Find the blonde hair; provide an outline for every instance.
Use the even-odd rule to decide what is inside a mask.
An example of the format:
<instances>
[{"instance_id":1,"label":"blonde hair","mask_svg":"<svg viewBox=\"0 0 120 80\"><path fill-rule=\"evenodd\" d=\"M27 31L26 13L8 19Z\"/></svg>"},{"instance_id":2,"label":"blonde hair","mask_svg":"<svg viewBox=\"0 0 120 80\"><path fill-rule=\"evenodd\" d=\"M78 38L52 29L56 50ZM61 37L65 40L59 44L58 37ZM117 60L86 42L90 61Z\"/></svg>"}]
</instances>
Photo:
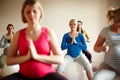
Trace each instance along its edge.
<instances>
[{"instance_id":1,"label":"blonde hair","mask_svg":"<svg viewBox=\"0 0 120 80\"><path fill-rule=\"evenodd\" d=\"M24 10L27 5L29 5L34 6L34 5L38 6L39 9L41 13L40 20L42 20L44 15L43 11L43 7L42 6L38 0L25 0L23 4L21 13L22 17L22 21L25 23L27 23L27 21L25 17L24 16Z\"/></svg>"},{"instance_id":2,"label":"blonde hair","mask_svg":"<svg viewBox=\"0 0 120 80\"><path fill-rule=\"evenodd\" d=\"M72 22L76 22L76 23L78 22L74 19L71 19L69 22L69 26Z\"/></svg>"},{"instance_id":3,"label":"blonde hair","mask_svg":"<svg viewBox=\"0 0 120 80\"><path fill-rule=\"evenodd\" d=\"M107 16L108 21L114 20L115 21L120 21L120 7L116 8L116 9L112 7L111 8L109 11L108 9Z\"/></svg>"}]
</instances>

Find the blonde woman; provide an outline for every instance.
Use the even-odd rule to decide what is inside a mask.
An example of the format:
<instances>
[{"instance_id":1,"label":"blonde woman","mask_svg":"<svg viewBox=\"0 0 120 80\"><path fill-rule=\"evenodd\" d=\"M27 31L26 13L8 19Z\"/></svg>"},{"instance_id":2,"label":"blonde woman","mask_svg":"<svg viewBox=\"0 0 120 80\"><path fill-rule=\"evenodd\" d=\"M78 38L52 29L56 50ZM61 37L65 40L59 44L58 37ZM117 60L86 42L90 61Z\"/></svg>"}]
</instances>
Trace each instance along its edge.
<instances>
[{"instance_id":1,"label":"blonde woman","mask_svg":"<svg viewBox=\"0 0 120 80\"><path fill-rule=\"evenodd\" d=\"M67 69L67 68L70 64L71 63L74 61L75 61L82 65L86 71L87 76L89 80L92 80L93 74L91 66L88 60L85 56L81 51L84 50L88 49L87 48L86 42L83 35L77 31L76 32L77 26L77 21L75 19L71 19L69 22L70 31L64 34L61 45L62 50L66 50L67 48L67 54L65 55L65 59L63 64L58 65L57 71L60 73L64 73L65 69Z\"/></svg>"},{"instance_id":2,"label":"blonde woman","mask_svg":"<svg viewBox=\"0 0 120 80\"><path fill-rule=\"evenodd\" d=\"M10 50L9 48L7 59L6 58L7 65L10 65L19 64L20 68L19 72L6 77L1 80L67 80L67 79L55 71L55 70L52 66L52 64L60 64L62 63L64 58L63 57L61 54L62 52L58 43L57 37L56 36L54 32L48 28L40 25L40 22L43 17L43 10L41 5L39 1L40 0L25 0L22 7L22 19L24 23L27 23L27 26L24 28L16 32L15 36L14 36L12 44L11 42ZM18 51L19 56L15 56ZM53 55L51 56L50 54L52 50Z\"/></svg>"}]
</instances>

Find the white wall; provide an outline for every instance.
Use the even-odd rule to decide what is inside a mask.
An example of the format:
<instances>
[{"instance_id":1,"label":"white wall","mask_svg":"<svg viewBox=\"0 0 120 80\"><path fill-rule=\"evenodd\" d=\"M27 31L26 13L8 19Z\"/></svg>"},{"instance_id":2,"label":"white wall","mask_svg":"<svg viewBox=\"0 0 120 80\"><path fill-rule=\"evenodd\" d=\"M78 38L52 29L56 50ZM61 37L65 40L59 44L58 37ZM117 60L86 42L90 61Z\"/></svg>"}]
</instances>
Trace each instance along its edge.
<instances>
[{"instance_id":1,"label":"white wall","mask_svg":"<svg viewBox=\"0 0 120 80\"><path fill-rule=\"evenodd\" d=\"M54 29L59 37L58 36L60 43L62 38L62 37L64 33L69 31L68 23L71 18L76 18L74 19L82 20L84 25L83 26L83 27L88 33L91 39L91 43L88 44L88 48L93 55L93 65L100 65L96 63L100 63L103 58L103 54L97 55L99 54L95 54L95 52L93 50L93 46L95 42L99 32L102 27L106 24L105 17L107 5L107 1L99 0L53 0L49 2L49 0L43 1L45 0L41 0L41 2L43 5L45 13L45 18L43 22L43 24L44 24Z\"/></svg>"},{"instance_id":2,"label":"white wall","mask_svg":"<svg viewBox=\"0 0 120 80\"><path fill-rule=\"evenodd\" d=\"M93 65L99 65L102 60L104 55L102 54L98 54L93 51L93 46L102 27L106 26L107 25L106 20L106 15L107 9L111 6L115 7L119 5L120 5L120 1L118 0L40 0L41 4L43 5L45 16L43 20L42 26L43 25L52 28L56 33L58 37L60 44L61 42L61 40L64 33L69 31L68 23L71 18L74 18L78 20L82 20L83 22L83 27L88 33L91 39L91 43L88 43L88 48L92 54L93 56ZM22 23L21 16L21 7L24 0L0 0L0 39L4 33L5 35L6 29L7 24L12 23L15 27L15 31L16 31L24 27L26 25ZM2 53L2 49L0 49L0 54Z\"/></svg>"}]
</instances>

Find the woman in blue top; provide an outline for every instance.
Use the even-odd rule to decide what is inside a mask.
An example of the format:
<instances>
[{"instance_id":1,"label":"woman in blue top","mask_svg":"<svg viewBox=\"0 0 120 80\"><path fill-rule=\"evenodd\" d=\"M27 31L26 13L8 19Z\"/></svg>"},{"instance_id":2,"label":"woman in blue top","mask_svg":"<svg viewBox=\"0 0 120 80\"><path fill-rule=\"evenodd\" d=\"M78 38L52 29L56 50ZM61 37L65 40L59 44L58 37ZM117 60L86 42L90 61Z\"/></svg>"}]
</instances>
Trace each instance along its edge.
<instances>
[{"instance_id":1,"label":"woman in blue top","mask_svg":"<svg viewBox=\"0 0 120 80\"><path fill-rule=\"evenodd\" d=\"M88 60L85 56L81 51L84 50L88 49L87 48L86 42L84 37L82 33L78 33L80 32L76 31L77 27L77 21L75 19L71 19L69 23L70 29L71 31L67 33L64 34L61 45L62 50L68 49L67 50L67 54L65 56L65 60L63 64L58 65L57 71L61 73L63 73L65 70L70 64L71 63L74 61L75 61L82 65L86 71L86 73L88 77L89 80L92 80L93 74L91 66Z\"/></svg>"}]
</instances>

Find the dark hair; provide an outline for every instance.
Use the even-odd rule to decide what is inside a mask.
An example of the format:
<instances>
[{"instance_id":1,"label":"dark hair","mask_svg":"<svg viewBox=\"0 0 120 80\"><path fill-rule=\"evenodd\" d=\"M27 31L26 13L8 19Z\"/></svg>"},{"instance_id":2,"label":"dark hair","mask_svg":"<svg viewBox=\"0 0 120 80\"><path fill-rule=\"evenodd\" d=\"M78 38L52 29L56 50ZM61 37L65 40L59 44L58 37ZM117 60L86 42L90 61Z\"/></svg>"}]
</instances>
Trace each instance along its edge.
<instances>
[{"instance_id":1,"label":"dark hair","mask_svg":"<svg viewBox=\"0 0 120 80\"><path fill-rule=\"evenodd\" d=\"M81 22L79 23L83 24L82 21L78 20L77 22Z\"/></svg>"},{"instance_id":2,"label":"dark hair","mask_svg":"<svg viewBox=\"0 0 120 80\"><path fill-rule=\"evenodd\" d=\"M8 24L6 29L8 30L8 29L11 25L13 28L14 30L14 28L13 24ZM12 32L13 34L15 33L13 32Z\"/></svg>"},{"instance_id":3,"label":"dark hair","mask_svg":"<svg viewBox=\"0 0 120 80\"><path fill-rule=\"evenodd\" d=\"M77 22L78 22L82 24L83 24L82 21L78 20ZM84 32L81 26L81 33L83 33ZM77 31L79 32L79 27L77 27Z\"/></svg>"},{"instance_id":4,"label":"dark hair","mask_svg":"<svg viewBox=\"0 0 120 80\"><path fill-rule=\"evenodd\" d=\"M8 29L11 25L13 28L14 30L14 28L13 24L8 24L6 29L8 30Z\"/></svg>"}]
</instances>

